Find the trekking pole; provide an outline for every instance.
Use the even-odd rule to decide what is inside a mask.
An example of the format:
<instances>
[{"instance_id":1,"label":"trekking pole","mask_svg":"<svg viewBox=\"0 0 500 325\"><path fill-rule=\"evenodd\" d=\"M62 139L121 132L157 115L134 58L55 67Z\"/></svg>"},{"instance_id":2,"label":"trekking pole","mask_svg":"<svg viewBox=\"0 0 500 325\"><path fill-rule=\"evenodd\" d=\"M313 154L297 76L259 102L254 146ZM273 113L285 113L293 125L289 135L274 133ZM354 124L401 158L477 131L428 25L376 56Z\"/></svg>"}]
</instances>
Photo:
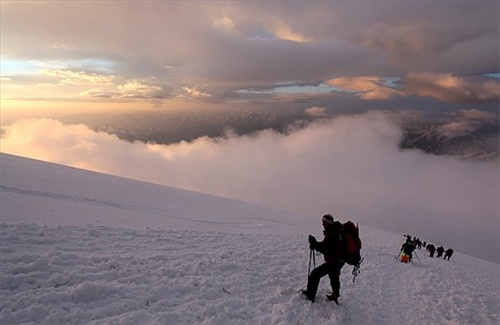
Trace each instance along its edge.
<instances>
[{"instance_id":1,"label":"trekking pole","mask_svg":"<svg viewBox=\"0 0 500 325\"><path fill-rule=\"evenodd\" d=\"M315 259L314 250L312 249L311 248L310 253L309 266L308 273L308 277L310 276L311 270L311 260L313 263L313 268L315 268Z\"/></svg>"},{"instance_id":2,"label":"trekking pole","mask_svg":"<svg viewBox=\"0 0 500 325\"><path fill-rule=\"evenodd\" d=\"M400 250L400 251L395 257L395 259L398 259L400 257L402 250Z\"/></svg>"},{"instance_id":3,"label":"trekking pole","mask_svg":"<svg viewBox=\"0 0 500 325\"><path fill-rule=\"evenodd\" d=\"M417 256L418 261L421 262L417 254L415 253L417 252L413 252L413 253L415 256L416 258Z\"/></svg>"},{"instance_id":4,"label":"trekking pole","mask_svg":"<svg viewBox=\"0 0 500 325\"><path fill-rule=\"evenodd\" d=\"M315 267L315 258L314 251L312 248L310 251L309 265L308 268L308 280L309 282L309 277L311 273L311 261L313 264L313 270ZM300 290L296 292L299 293L305 294L306 290L305 292L303 288Z\"/></svg>"},{"instance_id":5,"label":"trekking pole","mask_svg":"<svg viewBox=\"0 0 500 325\"><path fill-rule=\"evenodd\" d=\"M312 250L310 250L309 266L308 269L308 277L310 276L311 268L312 252Z\"/></svg>"}]
</instances>

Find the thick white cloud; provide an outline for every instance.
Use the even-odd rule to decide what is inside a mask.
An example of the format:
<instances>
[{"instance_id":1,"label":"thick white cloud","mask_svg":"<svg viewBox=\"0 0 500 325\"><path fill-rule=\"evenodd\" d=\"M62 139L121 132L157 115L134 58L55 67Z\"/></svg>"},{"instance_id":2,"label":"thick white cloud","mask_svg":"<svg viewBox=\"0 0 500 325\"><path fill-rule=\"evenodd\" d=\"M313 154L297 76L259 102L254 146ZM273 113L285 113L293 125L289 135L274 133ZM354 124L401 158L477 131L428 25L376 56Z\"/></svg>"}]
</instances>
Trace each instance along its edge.
<instances>
[{"instance_id":1,"label":"thick white cloud","mask_svg":"<svg viewBox=\"0 0 500 325\"><path fill-rule=\"evenodd\" d=\"M109 134L95 132L83 125L64 125L54 120L23 120L3 129L1 151L5 152L147 181L250 201L305 212L314 218L326 212L332 213L340 219L353 219L360 222L420 236L428 240L481 256L498 253L498 225L499 207L498 160L486 162L473 162L425 154L419 151L401 151L398 146L402 130L385 114L373 112L356 116L343 116L333 120L323 121L285 135L267 130L250 136L230 136L218 139L200 138L192 142L184 142L167 146L162 145L124 142ZM465 238L475 238L473 244Z\"/></svg>"}]
</instances>

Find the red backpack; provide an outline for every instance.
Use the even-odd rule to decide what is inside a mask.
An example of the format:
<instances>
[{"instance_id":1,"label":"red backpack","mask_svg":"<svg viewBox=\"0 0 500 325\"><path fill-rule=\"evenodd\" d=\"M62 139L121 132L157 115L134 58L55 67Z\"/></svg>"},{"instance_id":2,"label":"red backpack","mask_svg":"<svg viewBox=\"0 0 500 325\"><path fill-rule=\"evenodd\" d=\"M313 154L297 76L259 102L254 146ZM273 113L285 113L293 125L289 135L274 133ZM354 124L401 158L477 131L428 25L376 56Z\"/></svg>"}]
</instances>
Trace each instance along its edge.
<instances>
[{"instance_id":1,"label":"red backpack","mask_svg":"<svg viewBox=\"0 0 500 325\"><path fill-rule=\"evenodd\" d=\"M344 252L344 259L347 264L355 266L359 266L362 261L360 251L362 247L362 243L359 234L359 230L358 226L351 221L347 221L347 222L343 224L343 230Z\"/></svg>"}]
</instances>

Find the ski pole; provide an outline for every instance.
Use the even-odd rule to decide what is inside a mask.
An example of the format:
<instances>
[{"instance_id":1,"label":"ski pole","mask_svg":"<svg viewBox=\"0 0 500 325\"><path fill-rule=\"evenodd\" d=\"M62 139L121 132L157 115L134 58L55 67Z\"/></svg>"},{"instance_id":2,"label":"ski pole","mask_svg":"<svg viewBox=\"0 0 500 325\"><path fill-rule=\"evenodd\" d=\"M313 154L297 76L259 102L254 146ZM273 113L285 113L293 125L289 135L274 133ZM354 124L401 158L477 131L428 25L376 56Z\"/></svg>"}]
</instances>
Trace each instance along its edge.
<instances>
[{"instance_id":1,"label":"ski pole","mask_svg":"<svg viewBox=\"0 0 500 325\"><path fill-rule=\"evenodd\" d=\"M401 254L402 250L400 250L400 251L395 257L395 259L398 259Z\"/></svg>"},{"instance_id":2,"label":"ski pole","mask_svg":"<svg viewBox=\"0 0 500 325\"><path fill-rule=\"evenodd\" d=\"M415 256L415 258L416 256L419 261L420 262L421 262L417 254L415 253L417 252L413 252L413 253Z\"/></svg>"},{"instance_id":3,"label":"ski pole","mask_svg":"<svg viewBox=\"0 0 500 325\"><path fill-rule=\"evenodd\" d=\"M310 276L311 264L312 257L311 255L311 251L313 250L310 250L309 262L308 273L308 277Z\"/></svg>"},{"instance_id":4,"label":"ski pole","mask_svg":"<svg viewBox=\"0 0 500 325\"><path fill-rule=\"evenodd\" d=\"M315 268L315 260L314 251L312 248L310 251L309 263L308 270L308 280L309 282L309 277L311 273L311 261L313 264L313 268ZM301 290L297 291L297 293L301 293L301 291L304 295L304 289L302 288Z\"/></svg>"},{"instance_id":5,"label":"ski pole","mask_svg":"<svg viewBox=\"0 0 500 325\"><path fill-rule=\"evenodd\" d=\"M312 249L311 248L310 253L309 266L308 273L308 277L310 276L311 270L311 260L313 263L313 268L315 268L315 259L314 250Z\"/></svg>"}]
</instances>

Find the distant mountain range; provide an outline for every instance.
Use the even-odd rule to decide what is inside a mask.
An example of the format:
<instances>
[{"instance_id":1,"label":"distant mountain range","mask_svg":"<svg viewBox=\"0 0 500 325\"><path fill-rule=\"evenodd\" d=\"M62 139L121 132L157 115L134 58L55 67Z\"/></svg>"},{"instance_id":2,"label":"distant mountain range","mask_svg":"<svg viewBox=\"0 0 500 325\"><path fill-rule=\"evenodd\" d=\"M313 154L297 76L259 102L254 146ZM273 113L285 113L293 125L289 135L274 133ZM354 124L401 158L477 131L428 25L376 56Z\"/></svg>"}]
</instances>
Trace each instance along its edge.
<instances>
[{"instance_id":1,"label":"distant mountain range","mask_svg":"<svg viewBox=\"0 0 500 325\"><path fill-rule=\"evenodd\" d=\"M61 119L66 123L82 123L90 126L95 130L117 135L120 139L128 141L154 142L160 144L170 144L182 141L191 141L204 136L212 138L223 137L229 134L240 135L251 134L262 130L271 129L279 133L285 133L291 127L301 127L311 122L315 119L302 112L258 112L237 110L233 112L200 112L178 113L159 113L143 112L117 115L111 114L77 115Z\"/></svg>"},{"instance_id":2,"label":"distant mountain range","mask_svg":"<svg viewBox=\"0 0 500 325\"><path fill-rule=\"evenodd\" d=\"M450 136L442 133L439 129L440 125L434 124L417 127L409 127L404 129L404 134L400 144L400 148L405 149L418 149L430 154L459 156L466 159L479 160L488 160L493 159L499 156L499 138L498 127L486 126L468 134Z\"/></svg>"},{"instance_id":3,"label":"distant mountain range","mask_svg":"<svg viewBox=\"0 0 500 325\"><path fill-rule=\"evenodd\" d=\"M170 144L182 141L192 141L200 137L206 136L212 138L223 137L229 134L244 135L267 129L271 129L279 133L286 133L292 128L301 128L318 119L301 111L275 112L258 112L237 110L233 112L218 112L164 113L142 112L118 115L114 114L84 115L68 117L63 120L67 123L83 123L90 126L97 131L102 131L116 135L122 140L129 141L153 142L160 144ZM430 154L459 156L465 159L482 160L494 159L500 155L499 142L499 127L498 123L491 124L485 123L473 131L462 134L448 135L442 131L442 127L451 121L426 122L420 121L403 122L403 136L399 144L401 149L418 149Z\"/></svg>"}]
</instances>

